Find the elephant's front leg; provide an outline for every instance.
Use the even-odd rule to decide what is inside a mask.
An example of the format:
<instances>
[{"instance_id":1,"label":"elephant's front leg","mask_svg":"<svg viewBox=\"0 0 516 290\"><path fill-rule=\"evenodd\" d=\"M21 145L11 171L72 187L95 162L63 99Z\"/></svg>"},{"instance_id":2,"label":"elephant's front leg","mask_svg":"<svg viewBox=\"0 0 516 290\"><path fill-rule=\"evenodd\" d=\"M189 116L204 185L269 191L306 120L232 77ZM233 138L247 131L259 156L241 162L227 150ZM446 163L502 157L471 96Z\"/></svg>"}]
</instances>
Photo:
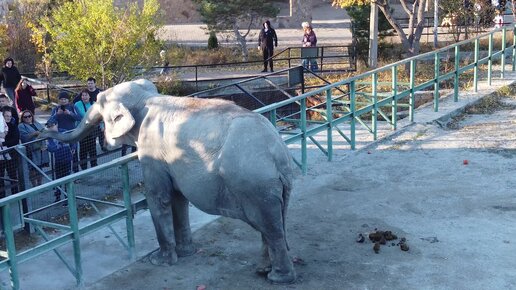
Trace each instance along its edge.
<instances>
[{"instance_id":1,"label":"elephant's front leg","mask_svg":"<svg viewBox=\"0 0 516 290\"><path fill-rule=\"evenodd\" d=\"M170 265L176 263L178 258L175 249L176 243L173 225L172 200L172 182L168 175L164 174L166 171L154 170L150 173L148 168L143 167L143 171L147 192L146 196L147 202L151 215L155 229L159 245L159 249L151 254L150 258L150 262L155 265Z\"/></svg>"},{"instance_id":2,"label":"elephant's front leg","mask_svg":"<svg viewBox=\"0 0 516 290\"><path fill-rule=\"evenodd\" d=\"M189 219L189 202L180 191L174 191L173 196L172 205L173 215L174 229L176 245L176 252L179 257L189 256L194 254L196 250L193 244L191 231Z\"/></svg>"}]
</instances>

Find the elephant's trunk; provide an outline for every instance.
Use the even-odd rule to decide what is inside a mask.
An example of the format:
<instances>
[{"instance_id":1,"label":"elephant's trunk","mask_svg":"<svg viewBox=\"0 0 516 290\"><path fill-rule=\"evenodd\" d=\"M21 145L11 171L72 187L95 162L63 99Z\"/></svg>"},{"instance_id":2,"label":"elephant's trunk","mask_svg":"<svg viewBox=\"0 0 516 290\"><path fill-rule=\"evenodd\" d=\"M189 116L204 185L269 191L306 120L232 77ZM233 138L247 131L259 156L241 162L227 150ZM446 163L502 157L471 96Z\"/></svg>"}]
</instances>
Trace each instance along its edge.
<instances>
[{"instance_id":1,"label":"elephant's trunk","mask_svg":"<svg viewBox=\"0 0 516 290\"><path fill-rule=\"evenodd\" d=\"M45 130L39 137L48 137L56 139L61 141L70 143L78 141L82 139L95 129L96 129L99 124L102 120L102 115L100 114L99 105L95 102L89 109L86 114L83 118L78 126L71 133L63 134L58 132Z\"/></svg>"}]
</instances>

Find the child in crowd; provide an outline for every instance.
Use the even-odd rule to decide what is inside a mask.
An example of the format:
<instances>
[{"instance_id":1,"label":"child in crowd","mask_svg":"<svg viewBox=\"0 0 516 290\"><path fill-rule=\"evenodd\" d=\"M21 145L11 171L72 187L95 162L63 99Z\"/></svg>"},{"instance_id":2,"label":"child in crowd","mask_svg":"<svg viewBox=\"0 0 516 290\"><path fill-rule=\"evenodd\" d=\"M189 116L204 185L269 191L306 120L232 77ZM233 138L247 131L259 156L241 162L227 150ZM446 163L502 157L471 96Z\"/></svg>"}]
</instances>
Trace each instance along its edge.
<instances>
[{"instance_id":1,"label":"child in crowd","mask_svg":"<svg viewBox=\"0 0 516 290\"><path fill-rule=\"evenodd\" d=\"M66 176L70 174L72 166L73 154L75 151L75 145L66 143L50 138L48 140L48 151L54 154L55 180ZM46 125L47 129L51 131L58 131L58 127L56 121L49 121ZM55 202L58 202L61 198L61 192L57 187L54 194L55 196Z\"/></svg>"}]
</instances>

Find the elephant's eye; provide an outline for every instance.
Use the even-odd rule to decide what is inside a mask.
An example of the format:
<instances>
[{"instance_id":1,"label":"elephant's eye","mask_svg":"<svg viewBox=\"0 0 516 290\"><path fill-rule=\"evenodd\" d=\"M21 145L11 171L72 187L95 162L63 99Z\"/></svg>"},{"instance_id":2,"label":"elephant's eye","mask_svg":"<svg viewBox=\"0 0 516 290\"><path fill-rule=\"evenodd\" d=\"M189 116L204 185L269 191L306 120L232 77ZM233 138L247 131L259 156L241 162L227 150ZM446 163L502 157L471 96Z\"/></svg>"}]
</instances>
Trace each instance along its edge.
<instances>
[{"instance_id":1,"label":"elephant's eye","mask_svg":"<svg viewBox=\"0 0 516 290\"><path fill-rule=\"evenodd\" d=\"M113 121L116 122L120 121L122 119L123 115L117 115L114 119Z\"/></svg>"}]
</instances>

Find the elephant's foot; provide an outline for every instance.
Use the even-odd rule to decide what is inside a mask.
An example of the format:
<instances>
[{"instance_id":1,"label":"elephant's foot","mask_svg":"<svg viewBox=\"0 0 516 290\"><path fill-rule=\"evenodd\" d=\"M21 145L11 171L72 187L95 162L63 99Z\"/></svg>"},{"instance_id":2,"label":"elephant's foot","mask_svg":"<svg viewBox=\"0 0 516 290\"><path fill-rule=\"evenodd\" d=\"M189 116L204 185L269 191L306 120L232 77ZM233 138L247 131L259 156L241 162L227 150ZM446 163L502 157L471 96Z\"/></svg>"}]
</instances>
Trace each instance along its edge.
<instances>
[{"instance_id":1,"label":"elephant's foot","mask_svg":"<svg viewBox=\"0 0 516 290\"><path fill-rule=\"evenodd\" d=\"M277 270L274 270L274 269L269 272L267 276L267 280L271 282L273 284L291 284L295 282L296 280L296 275L294 270L293 268L285 272L281 272Z\"/></svg>"},{"instance_id":2,"label":"elephant's foot","mask_svg":"<svg viewBox=\"0 0 516 290\"><path fill-rule=\"evenodd\" d=\"M194 254L195 254L197 249L196 250L195 246L192 243L188 244L176 245L175 249L178 257L183 257L190 256Z\"/></svg>"},{"instance_id":3,"label":"elephant's foot","mask_svg":"<svg viewBox=\"0 0 516 290\"><path fill-rule=\"evenodd\" d=\"M149 256L149 260L151 264L159 266L168 266L174 264L178 261L178 257L175 251L174 250L170 251L164 251L160 249L159 249L155 251Z\"/></svg>"}]
</instances>

